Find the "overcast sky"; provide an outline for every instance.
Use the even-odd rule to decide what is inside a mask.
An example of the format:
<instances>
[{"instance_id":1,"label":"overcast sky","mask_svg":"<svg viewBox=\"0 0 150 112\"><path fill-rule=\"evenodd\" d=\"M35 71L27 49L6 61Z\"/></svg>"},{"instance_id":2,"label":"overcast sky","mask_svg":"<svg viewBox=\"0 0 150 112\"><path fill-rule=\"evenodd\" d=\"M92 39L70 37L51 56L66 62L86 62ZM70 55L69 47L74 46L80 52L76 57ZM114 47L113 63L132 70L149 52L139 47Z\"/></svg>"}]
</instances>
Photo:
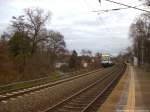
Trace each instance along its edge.
<instances>
[{"instance_id":1,"label":"overcast sky","mask_svg":"<svg viewBox=\"0 0 150 112\"><path fill-rule=\"evenodd\" d=\"M46 11L51 11L52 15L51 21L47 24L47 28L59 31L64 35L67 46L68 49L72 50L73 49L77 49L75 50L80 51L82 49L89 49L93 51L94 52L108 52L114 55L118 54L119 52L124 50L126 47L131 45L131 43L128 37L129 31L129 27L132 22L136 16L143 12L132 9L123 10L104 13L97 14L97 12L92 12L94 11L106 9L117 8L124 7L122 6L107 2L104 0L100 0L102 1L101 6L98 1L99 0L0 0L0 32L7 31L6 29L10 23L11 17L13 16L17 16L21 14L23 14L23 9L26 8L39 7L45 10ZM138 5L142 3L137 0L114 0L122 3L134 6Z\"/></svg>"}]
</instances>

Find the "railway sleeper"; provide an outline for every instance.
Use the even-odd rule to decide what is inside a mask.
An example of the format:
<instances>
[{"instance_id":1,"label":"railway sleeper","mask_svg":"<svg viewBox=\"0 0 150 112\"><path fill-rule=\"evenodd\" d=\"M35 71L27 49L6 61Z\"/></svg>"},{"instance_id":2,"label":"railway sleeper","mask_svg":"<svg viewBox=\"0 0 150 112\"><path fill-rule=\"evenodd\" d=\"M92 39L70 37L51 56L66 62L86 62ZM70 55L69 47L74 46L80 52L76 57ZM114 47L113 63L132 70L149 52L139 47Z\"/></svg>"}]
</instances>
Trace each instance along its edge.
<instances>
[{"instance_id":1,"label":"railway sleeper","mask_svg":"<svg viewBox=\"0 0 150 112\"><path fill-rule=\"evenodd\" d=\"M81 103L77 103L71 102L67 104L70 106L76 106L74 107L82 106L86 106L88 104Z\"/></svg>"}]
</instances>

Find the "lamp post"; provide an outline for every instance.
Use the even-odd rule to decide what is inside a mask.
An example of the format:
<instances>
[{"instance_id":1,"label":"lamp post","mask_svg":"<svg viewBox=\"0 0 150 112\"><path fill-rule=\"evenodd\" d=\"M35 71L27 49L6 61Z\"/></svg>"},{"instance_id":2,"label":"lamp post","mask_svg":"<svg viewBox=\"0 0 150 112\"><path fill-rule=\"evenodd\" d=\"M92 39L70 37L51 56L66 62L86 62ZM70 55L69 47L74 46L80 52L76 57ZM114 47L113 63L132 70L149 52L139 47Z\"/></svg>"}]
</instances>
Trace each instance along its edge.
<instances>
[{"instance_id":1,"label":"lamp post","mask_svg":"<svg viewBox=\"0 0 150 112\"><path fill-rule=\"evenodd\" d=\"M141 29L140 30L139 28L138 33L140 40L138 40L142 42L141 43L140 47L141 51L139 53L141 54L140 58L141 56L140 60L139 60L141 65L145 64L144 63L144 37L143 33Z\"/></svg>"},{"instance_id":2,"label":"lamp post","mask_svg":"<svg viewBox=\"0 0 150 112\"><path fill-rule=\"evenodd\" d=\"M144 65L144 39L142 37L142 42L141 51L142 61L141 59L141 64Z\"/></svg>"}]
</instances>

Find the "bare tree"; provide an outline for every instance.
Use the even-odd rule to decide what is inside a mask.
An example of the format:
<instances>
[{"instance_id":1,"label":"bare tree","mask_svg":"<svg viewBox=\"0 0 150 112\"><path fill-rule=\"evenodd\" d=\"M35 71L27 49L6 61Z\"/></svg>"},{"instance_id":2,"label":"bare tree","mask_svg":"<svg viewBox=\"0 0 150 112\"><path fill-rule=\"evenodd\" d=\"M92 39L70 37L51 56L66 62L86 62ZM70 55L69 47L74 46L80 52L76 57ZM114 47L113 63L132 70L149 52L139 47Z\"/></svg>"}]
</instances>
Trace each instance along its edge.
<instances>
[{"instance_id":1,"label":"bare tree","mask_svg":"<svg viewBox=\"0 0 150 112\"><path fill-rule=\"evenodd\" d=\"M41 33L44 29L46 21L49 19L50 15L50 13L48 13L45 15L44 16L44 11L41 9L38 8L34 9L26 9L25 12L27 17L27 21L26 25L29 31L29 34L31 38L32 44L32 52L33 54L36 50L38 43L40 43L42 41L46 41L46 37L42 36Z\"/></svg>"},{"instance_id":2,"label":"bare tree","mask_svg":"<svg viewBox=\"0 0 150 112\"><path fill-rule=\"evenodd\" d=\"M66 46L64 39L64 37L60 32L52 31L47 30L46 26L46 22L48 21L50 17L50 13L49 12L45 12L41 9L37 8L33 9L27 8L29 9L25 9L25 13L24 14L17 17L13 16L11 22L11 30L12 28L11 36L7 39L3 35L0 41L0 53L1 51L0 58L1 58L0 62L0 72L5 75L6 74L10 74L13 80L17 79L21 81L22 80L27 80L41 77L46 76L54 70L55 64L57 61L62 59L62 57L60 58L58 57L62 56L66 57L66 55L68 55L68 61L70 56L71 55L67 54ZM0 77L1 80L5 77ZM6 40L8 41L4 42ZM6 45L5 47L3 46Z\"/></svg>"},{"instance_id":3,"label":"bare tree","mask_svg":"<svg viewBox=\"0 0 150 112\"><path fill-rule=\"evenodd\" d=\"M84 49L82 49L81 52L82 55L85 56L92 56L92 51Z\"/></svg>"},{"instance_id":4,"label":"bare tree","mask_svg":"<svg viewBox=\"0 0 150 112\"><path fill-rule=\"evenodd\" d=\"M150 0L139 0L145 2L145 5L150 6Z\"/></svg>"},{"instance_id":5,"label":"bare tree","mask_svg":"<svg viewBox=\"0 0 150 112\"><path fill-rule=\"evenodd\" d=\"M50 18L50 14L49 12L45 14L43 10L38 8L34 9L28 8L29 9L25 9L25 14L18 17L13 16L12 24L12 28L13 27L15 31L23 32L24 33L28 33L26 34L30 37L31 41L32 47L31 53L33 54L36 50L38 46L38 44L44 41L46 41L47 37L46 37L42 35L43 33L41 32L45 31L45 25L46 21Z\"/></svg>"},{"instance_id":6,"label":"bare tree","mask_svg":"<svg viewBox=\"0 0 150 112\"><path fill-rule=\"evenodd\" d=\"M131 25L130 30L130 37L131 37L133 41L133 45L134 55L138 57L139 66L140 65L145 63L143 62L147 62L150 63L150 57L149 59L150 55L149 53L150 51L150 38L149 40L150 36L150 17L149 15L145 13L146 14L143 14L135 20L133 24Z\"/></svg>"},{"instance_id":7,"label":"bare tree","mask_svg":"<svg viewBox=\"0 0 150 112\"><path fill-rule=\"evenodd\" d=\"M11 20L12 24L11 26L13 27L14 32L24 32L26 27L24 19L25 20L24 16L25 17L26 16L22 15L17 17L13 16L12 18L12 22Z\"/></svg>"},{"instance_id":8,"label":"bare tree","mask_svg":"<svg viewBox=\"0 0 150 112\"><path fill-rule=\"evenodd\" d=\"M53 31L49 31L48 36L48 46L47 44L48 50L48 54L49 52L51 59L50 57L50 62L51 68L54 68L57 57L62 53L66 51L65 49L66 45L64 40L64 36L59 32Z\"/></svg>"},{"instance_id":9,"label":"bare tree","mask_svg":"<svg viewBox=\"0 0 150 112\"><path fill-rule=\"evenodd\" d=\"M73 49L72 54L69 61L69 66L71 69L75 69L75 70L79 67L78 58L78 53L74 50Z\"/></svg>"}]
</instances>

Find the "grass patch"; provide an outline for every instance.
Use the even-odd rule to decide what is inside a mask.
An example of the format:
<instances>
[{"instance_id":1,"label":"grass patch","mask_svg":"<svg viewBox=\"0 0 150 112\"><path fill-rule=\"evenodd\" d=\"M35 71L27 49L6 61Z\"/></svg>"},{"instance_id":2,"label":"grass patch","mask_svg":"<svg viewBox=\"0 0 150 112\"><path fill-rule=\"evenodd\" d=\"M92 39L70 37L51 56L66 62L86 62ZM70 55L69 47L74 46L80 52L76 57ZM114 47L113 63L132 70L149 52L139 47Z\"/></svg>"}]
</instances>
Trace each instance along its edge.
<instances>
[{"instance_id":1,"label":"grass patch","mask_svg":"<svg viewBox=\"0 0 150 112\"><path fill-rule=\"evenodd\" d=\"M48 76L49 80L56 80L62 76L60 72L58 71L56 71L54 72Z\"/></svg>"},{"instance_id":2,"label":"grass patch","mask_svg":"<svg viewBox=\"0 0 150 112\"><path fill-rule=\"evenodd\" d=\"M47 82L52 82L58 80L64 76L58 71L56 71L48 75L48 77L46 77L38 79L26 81L13 83L12 84L8 84L3 86L0 86L0 94L7 92L13 91L16 90L23 89L39 85L49 83Z\"/></svg>"}]
</instances>

